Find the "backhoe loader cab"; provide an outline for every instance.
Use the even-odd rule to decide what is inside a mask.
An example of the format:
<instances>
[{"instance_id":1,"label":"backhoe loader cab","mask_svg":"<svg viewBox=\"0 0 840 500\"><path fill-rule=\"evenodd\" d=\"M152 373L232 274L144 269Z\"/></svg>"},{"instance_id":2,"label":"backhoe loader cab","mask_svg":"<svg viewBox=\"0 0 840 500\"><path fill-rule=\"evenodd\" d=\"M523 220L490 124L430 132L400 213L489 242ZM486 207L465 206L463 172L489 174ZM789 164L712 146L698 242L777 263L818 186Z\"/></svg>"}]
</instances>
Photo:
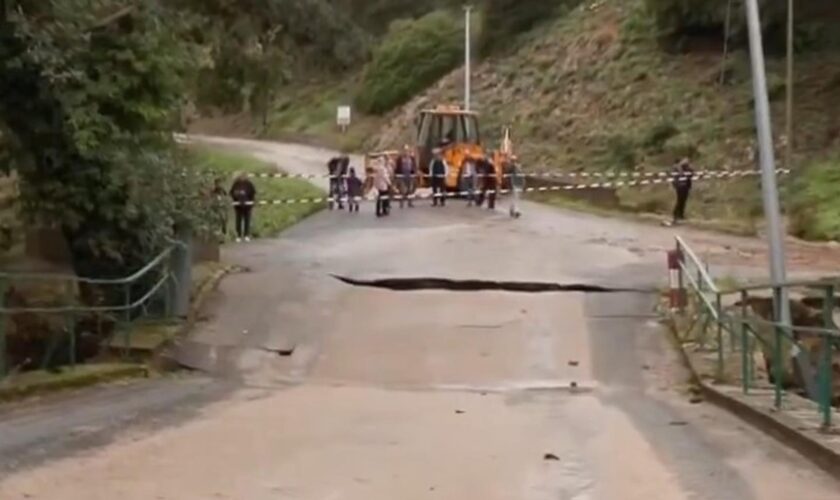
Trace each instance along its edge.
<instances>
[{"instance_id":1,"label":"backhoe loader cab","mask_svg":"<svg viewBox=\"0 0 840 500\"><path fill-rule=\"evenodd\" d=\"M457 106L439 106L433 109L422 110L416 122L417 128L416 154L421 171L428 174L428 168L433 156L434 149L441 148L445 159L450 167L450 174L446 184L449 189L457 189L459 184L460 170L467 156L482 157L484 153L481 142L478 114L464 110Z\"/></svg>"}]
</instances>

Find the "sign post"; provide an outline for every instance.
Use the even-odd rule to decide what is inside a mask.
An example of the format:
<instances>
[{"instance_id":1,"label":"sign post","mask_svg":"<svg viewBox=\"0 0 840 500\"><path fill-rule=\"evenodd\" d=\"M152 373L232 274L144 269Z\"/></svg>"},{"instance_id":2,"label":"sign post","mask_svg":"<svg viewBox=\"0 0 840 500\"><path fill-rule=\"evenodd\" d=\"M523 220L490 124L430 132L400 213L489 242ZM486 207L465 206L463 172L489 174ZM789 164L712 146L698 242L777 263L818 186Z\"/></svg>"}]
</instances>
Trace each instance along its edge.
<instances>
[{"instance_id":1,"label":"sign post","mask_svg":"<svg viewBox=\"0 0 840 500\"><path fill-rule=\"evenodd\" d=\"M471 27L471 20L472 6L468 5L464 6L465 14L465 73L464 84L465 88L464 93L464 108L467 112L471 110L471 36L472 32Z\"/></svg>"},{"instance_id":2,"label":"sign post","mask_svg":"<svg viewBox=\"0 0 840 500\"><path fill-rule=\"evenodd\" d=\"M337 112L337 124L343 134L345 134L351 123L352 112L350 106L343 105L338 107Z\"/></svg>"}]
</instances>

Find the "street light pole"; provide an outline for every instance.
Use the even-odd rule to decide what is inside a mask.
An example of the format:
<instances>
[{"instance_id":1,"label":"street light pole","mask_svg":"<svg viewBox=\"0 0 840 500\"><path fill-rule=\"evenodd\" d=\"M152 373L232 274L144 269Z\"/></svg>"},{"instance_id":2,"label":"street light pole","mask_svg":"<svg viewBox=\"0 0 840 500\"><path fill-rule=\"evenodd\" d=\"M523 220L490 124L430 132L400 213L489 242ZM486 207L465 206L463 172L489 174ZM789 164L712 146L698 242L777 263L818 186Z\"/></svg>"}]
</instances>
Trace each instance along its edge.
<instances>
[{"instance_id":1,"label":"street light pole","mask_svg":"<svg viewBox=\"0 0 840 500\"><path fill-rule=\"evenodd\" d=\"M469 111L471 107L471 12L473 7L469 5L464 6L465 14L465 58L464 99L464 106L465 110Z\"/></svg>"},{"instance_id":2,"label":"street light pole","mask_svg":"<svg viewBox=\"0 0 840 500\"><path fill-rule=\"evenodd\" d=\"M777 286L783 284L786 280L784 241L775 168L775 158L766 79L766 72L759 9L757 0L745 0L746 8L753 79L756 124L759 148L764 210L766 220L770 255L770 273L772 283ZM779 293L775 294L776 310L776 320L784 327L790 327L791 321L790 306L786 290L779 288ZM807 392L811 396L815 395L815 382L812 377L812 368L805 352L795 348L792 355L796 355L801 374L805 382Z\"/></svg>"},{"instance_id":3,"label":"street light pole","mask_svg":"<svg viewBox=\"0 0 840 500\"><path fill-rule=\"evenodd\" d=\"M794 42L794 0L788 0L787 46L787 83L786 94L786 138L785 167L789 169L793 168L794 126Z\"/></svg>"}]
</instances>

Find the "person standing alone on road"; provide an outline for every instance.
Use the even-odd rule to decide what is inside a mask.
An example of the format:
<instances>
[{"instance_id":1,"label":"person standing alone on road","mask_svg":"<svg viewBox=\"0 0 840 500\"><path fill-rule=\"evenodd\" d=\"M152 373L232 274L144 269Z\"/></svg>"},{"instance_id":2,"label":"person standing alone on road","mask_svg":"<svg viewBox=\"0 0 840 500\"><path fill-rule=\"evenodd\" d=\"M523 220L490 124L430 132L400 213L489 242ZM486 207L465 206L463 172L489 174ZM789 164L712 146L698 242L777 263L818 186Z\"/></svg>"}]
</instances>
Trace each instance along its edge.
<instances>
[{"instance_id":1,"label":"person standing alone on road","mask_svg":"<svg viewBox=\"0 0 840 500\"><path fill-rule=\"evenodd\" d=\"M243 174L238 174L230 190L230 195L234 203L235 209L235 218L237 242L246 241L250 241L251 216L257 193L254 184Z\"/></svg>"},{"instance_id":2,"label":"person standing alone on road","mask_svg":"<svg viewBox=\"0 0 840 500\"><path fill-rule=\"evenodd\" d=\"M685 219L685 210L692 186L694 171L688 158L683 158L672 170L672 184L676 193L676 201L673 216L672 224L676 225Z\"/></svg>"},{"instance_id":3,"label":"person standing alone on road","mask_svg":"<svg viewBox=\"0 0 840 500\"><path fill-rule=\"evenodd\" d=\"M449 168L442 154L442 150L439 148L434 150L434 157L431 163L430 168L431 181L433 201L433 206L438 206L440 201L440 206L445 206L446 198L446 179L448 176Z\"/></svg>"}]
</instances>

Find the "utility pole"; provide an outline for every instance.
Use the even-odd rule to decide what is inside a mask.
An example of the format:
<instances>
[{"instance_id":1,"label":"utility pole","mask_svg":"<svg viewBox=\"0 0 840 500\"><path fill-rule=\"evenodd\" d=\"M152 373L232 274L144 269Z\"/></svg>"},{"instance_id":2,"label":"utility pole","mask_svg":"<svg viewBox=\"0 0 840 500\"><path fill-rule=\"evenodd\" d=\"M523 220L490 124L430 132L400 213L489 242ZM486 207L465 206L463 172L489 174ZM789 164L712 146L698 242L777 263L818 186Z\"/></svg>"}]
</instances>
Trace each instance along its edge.
<instances>
[{"instance_id":1,"label":"utility pole","mask_svg":"<svg viewBox=\"0 0 840 500\"><path fill-rule=\"evenodd\" d=\"M788 170L793 168L794 128L794 0L788 0L787 62L786 109L786 139L785 166Z\"/></svg>"},{"instance_id":2,"label":"utility pole","mask_svg":"<svg viewBox=\"0 0 840 500\"><path fill-rule=\"evenodd\" d=\"M770 273L772 283L777 286L783 284L786 280L784 240L775 168L775 158L766 79L766 71L759 8L757 0L745 0L753 78L755 113L761 172L764 210L767 227L770 256ZM779 292L775 294L775 320L790 331L791 319L790 307L787 291L779 288ZM813 398L816 393L810 362L805 353L795 348L791 355L797 357L798 366L805 383L808 394Z\"/></svg>"},{"instance_id":3,"label":"utility pole","mask_svg":"<svg viewBox=\"0 0 840 500\"><path fill-rule=\"evenodd\" d=\"M465 14L465 63L464 94L464 109L468 111L471 109L471 14L473 7L469 5L464 6Z\"/></svg>"}]
</instances>

